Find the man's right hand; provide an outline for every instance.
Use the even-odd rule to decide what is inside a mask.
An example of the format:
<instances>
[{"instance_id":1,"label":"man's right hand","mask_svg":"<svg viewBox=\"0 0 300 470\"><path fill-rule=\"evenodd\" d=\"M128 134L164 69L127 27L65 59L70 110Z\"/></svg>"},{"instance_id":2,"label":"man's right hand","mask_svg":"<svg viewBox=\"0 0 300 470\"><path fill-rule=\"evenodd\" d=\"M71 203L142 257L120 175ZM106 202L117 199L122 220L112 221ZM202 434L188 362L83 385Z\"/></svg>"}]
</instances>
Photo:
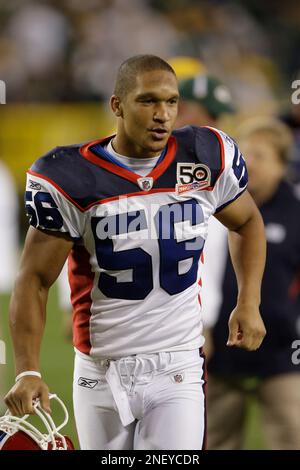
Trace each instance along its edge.
<instances>
[{"instance_id":1,"label":"man's right hand","mask_svg":"<svg viewBox=\"0 0 300 470\"><path fill-rule=\"evenodd\" d=\"M34 414L33 399L39 399L41 406L46 413L51 413L48 387L40 378L32 376L26 376L17 381L6 396L4 400L12 415L20 417L26 414Z\"/></svg>"}]
</instances>

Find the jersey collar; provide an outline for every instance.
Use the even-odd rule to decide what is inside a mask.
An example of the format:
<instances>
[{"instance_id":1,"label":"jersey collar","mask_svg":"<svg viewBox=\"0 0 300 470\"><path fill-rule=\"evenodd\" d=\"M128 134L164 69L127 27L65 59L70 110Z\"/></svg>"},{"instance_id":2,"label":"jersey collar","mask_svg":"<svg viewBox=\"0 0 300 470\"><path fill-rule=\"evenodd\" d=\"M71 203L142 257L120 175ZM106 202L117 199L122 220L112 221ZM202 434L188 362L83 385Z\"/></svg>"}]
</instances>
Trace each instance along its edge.
<instances>
[{"instance_id":1,"label":"jersey collar","mask_svg":"<svg viewBox=\"0 0 300 470\"><path fill-rule=\"evenodd\" d=\"M93 163L123 178L133 182L138 185L138 179L143 177L137 173L133 172L125 167L108 160L107 157L108 152L104 151L103 145L107 144L115 135L110 136L89 142L80 148L80 152L83 157ZM172 162L176 154L177 146L176 140L174 136L170 136L168 140L166 153L159 162L147 176L155 181L163 174ZM90 149L96 145L98 145L99 154L96 154Z\"/></svg>"}]
</instances>

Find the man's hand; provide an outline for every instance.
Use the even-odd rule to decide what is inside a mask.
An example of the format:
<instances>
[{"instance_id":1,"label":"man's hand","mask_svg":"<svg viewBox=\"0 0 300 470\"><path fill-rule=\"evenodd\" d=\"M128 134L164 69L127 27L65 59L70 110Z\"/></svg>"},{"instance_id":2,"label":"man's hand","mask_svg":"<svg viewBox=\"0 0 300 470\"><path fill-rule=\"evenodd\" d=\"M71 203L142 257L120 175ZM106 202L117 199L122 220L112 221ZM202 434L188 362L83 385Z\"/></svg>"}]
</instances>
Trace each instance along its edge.
<instances>
[{"instance_id":1,"label":"man's hand","mask_svg":"<svg viewBox=\"0 0 300 470\"><path fill-rule=\"evenodd\" d=\"M49 395L49 390L47 386L40 378L31 376L26 376L17 381L16 383L8 393L4 400L11 413L15 416L19 416L20 417L26 414L34 414L33 400L38 398L40 400L41 406L47 413L51 413Z\"/></svg>"},{"instance_id":2,"label":"man's hand","mask_svg":"<svg viewBox=\"0 0 300 470\"><path fill-rule=\"evenodd\" d=\"M237 305L235 309L231 313L228 324L229 326L229 334L227 344L227 346L237 346L248 350L253 351L259 348L266 334L266 330L258 308L257 306L251 305L247 306L243 305Z\"/></svg>"}]
</instances>

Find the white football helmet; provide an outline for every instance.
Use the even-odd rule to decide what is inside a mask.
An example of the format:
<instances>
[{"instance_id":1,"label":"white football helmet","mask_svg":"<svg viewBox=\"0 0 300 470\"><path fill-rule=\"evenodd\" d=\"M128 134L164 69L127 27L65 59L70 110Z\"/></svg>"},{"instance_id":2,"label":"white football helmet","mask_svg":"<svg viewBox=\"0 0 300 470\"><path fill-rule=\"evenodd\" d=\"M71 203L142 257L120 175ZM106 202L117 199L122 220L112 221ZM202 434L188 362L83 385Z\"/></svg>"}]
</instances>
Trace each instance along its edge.
<instances>
[{"instance_id":1,"label":"white football helmet","mask_svg":"<svg viewBox=\"0 0 300 470\"><path fill-rule=\"evenodd\" d=\"M54 394L50 394L49 397L60 405L63 411L64 416L63 421L60 425L56 426L50 414L44 411L41 406L39 400L34 401L34 405L35 414L39 417L45 428L46 433L43 433L28 421L29 414L19 417L13 416L8 409L4 416L0 417L0 450L75 450L74 446L70 438L61 434L59 431L67 424L69 416L67 409L61 399Z\"/></svg>"}]
</instances>

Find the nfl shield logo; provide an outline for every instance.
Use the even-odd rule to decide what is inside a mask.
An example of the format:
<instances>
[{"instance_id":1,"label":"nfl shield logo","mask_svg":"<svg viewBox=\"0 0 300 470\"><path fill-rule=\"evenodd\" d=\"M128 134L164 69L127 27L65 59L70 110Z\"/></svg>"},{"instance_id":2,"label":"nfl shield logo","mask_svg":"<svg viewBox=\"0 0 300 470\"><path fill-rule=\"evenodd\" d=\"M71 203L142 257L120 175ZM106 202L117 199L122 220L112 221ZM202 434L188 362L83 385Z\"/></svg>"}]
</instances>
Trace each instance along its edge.
<instances>
[{"instance_id":1,"label":"nfl shield logo","mask_svg":"<svg viewBox=\"0 0 300 470\"><path fill-rule=\"evenodd\" d=\"M176 383L180 383L183 382L183 375L181 374L176 374L174 377L174 379Z\"/></svg>"},{"instance_id":2,"label":"nfl shield logo","mask_svg":"<svg viewBox=\"0 0 300 470\"><path fill-rule=\"evenodd\" d=\"M151 177L146 177L144 178L138 178L137 181L140 188L141 189L144 191L148 191L152 189L153 183L153 178Z\"/></svg>"}]
</instances>

